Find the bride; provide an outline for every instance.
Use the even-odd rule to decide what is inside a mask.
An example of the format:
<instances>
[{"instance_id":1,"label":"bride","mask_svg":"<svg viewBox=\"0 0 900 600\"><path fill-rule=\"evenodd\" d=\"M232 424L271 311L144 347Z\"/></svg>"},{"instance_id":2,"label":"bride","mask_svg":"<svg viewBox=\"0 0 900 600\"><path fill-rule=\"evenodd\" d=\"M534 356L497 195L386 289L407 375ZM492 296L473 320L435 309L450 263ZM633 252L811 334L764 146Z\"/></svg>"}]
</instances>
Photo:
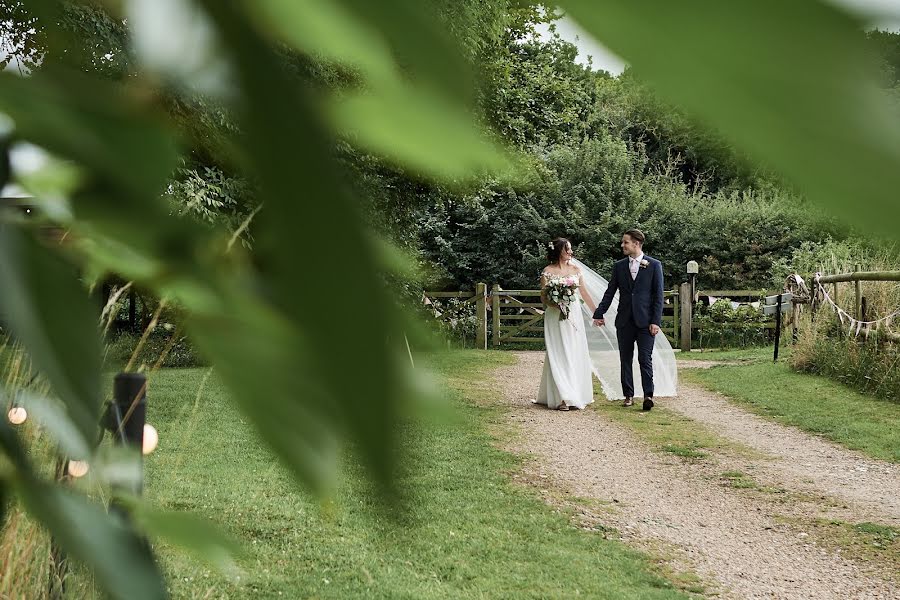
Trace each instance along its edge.
<instances>
[{"instance_id":1,"label":"bride","mask_svg":"<svg viewBox=\"0 0 900 600\"><path fill-rule=\"evenodd\" d=\"M548 287L571 277L577 281L578 292L592 315L596 305L583 283L581 267L573 263L573 254L570 241L564 238L557 238L548 244L548 255L549 263L540 276L541 300L546 308L544 316L544 332L546 355L537 402L553 409L566 411L572 408L583 409L594 400L585 321L582 317L577 294L569 302L571 309L569 317L565 319L559 305L548 298Z\"/></svg>"},{"instance_id":2,"label":"bride","mask_svg":"<svg viewBox=\"0 0 900 600\"><path fill-rule=\"evenodd\" d=\"M605 279L574 258L570 241L564 238L557 238L548 244L548 263L541 275L541 298L546 308L544 319L546 354L538 396L536 403L560 410L581 409L593 402L592 373L596 376L607 399L614 400L624 398L620 378L619 352L614 323L618 302L616 297L606 315L606 324L601 327L592 327L593 312L596 307L593 299L602 297L609 283ZM653 363L656 396L676 396L677 370L674 353L665 335L658 335L654 337ZM571 315L563 319L559 306L547 297L548 286L567 277L576 277L579 292L571 301ZM635 394L640 395L639 382L635 381ZM635 357L635 370L639 369Z\"/></svg>"}]
</instances>

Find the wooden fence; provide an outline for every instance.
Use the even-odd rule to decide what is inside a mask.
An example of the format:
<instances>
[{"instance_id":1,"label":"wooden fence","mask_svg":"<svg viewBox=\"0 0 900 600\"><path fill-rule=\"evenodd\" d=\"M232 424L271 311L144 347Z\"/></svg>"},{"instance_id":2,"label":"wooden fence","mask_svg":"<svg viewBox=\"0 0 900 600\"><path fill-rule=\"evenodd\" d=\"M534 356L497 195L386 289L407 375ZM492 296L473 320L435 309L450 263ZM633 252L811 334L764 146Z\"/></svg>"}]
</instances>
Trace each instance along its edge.
<instances>
[{"instance_id":1,"label":"wooden fence","mask_svg":"<svg viewBox=\"0 0 900 600\"><path fill-rule=\"evenodd\" d=\"M474 291L424 291L423 298L437 300L456 297L464 304L474 303L477 323L475 339L476 347L485 349L489 346L488 324L491 324L490 344L494 347L516 343L543 343L543 328L544 308L540 300L540 291L535 289L519 290L505 290L495 283L489 290L485 283L477 283ZM745 303L761 302L765 297L778 294L782 290L700 290L692 293L691 284L683 282L678 289L665 291L662 330L672 344L686 351L691 349L694 333L701 327L693 321L693 306L697 298L712 297ZM849 282L855 285L855 298L854 315L857 320L866 321L866 300L861 293L860 281L900 281L900 271L866 272L859 270L850 273L820 276L819 283L832 285L836 297L838 283ZM880 335L887 341L900 342L900 335L886 330ZM448 319L459 313L453 311L436 312L436 319ZM766 329L775 329L775 321L774 317L761 326ZM795 295L795 303L802 303Z\"/></svg>"},{"instance_id":2,"label":"wooden fence","mask_svg":"<svg viewBox=\"0 0 900 600\"><path fill-rule=\"evenodd\" d=\"M487 349L487 343L487 290L487 286L483 283L477 283L474 293L469 291L423 291L423 301L430 303L432 299L458 298L464 304L474 303L478 323L476 331L476 348ZM457 314L453 311L436 312L435 318L439 320L448 320Z\"/></svg>"},{"instance_id":3,"label":"wooden fence","mask_svg":"<svg viewBox=\"0 0 900 600\"><path fill-rule=\"evenodd\" d=\"M888 282L900 282L900 271L862 271L858 264L855 271L848 273L829 275L821 275L817 281L824 286L830 284L832 285L834 301L838 300L838 283L854 283L854 303L852 316L857 320L865 322L870 320L867 314L867 302L862 293L861 281ZM900 334L886 330L880 333L880 339L895 343L900 343ZM812 295L816 295L815 290Z\"/></svg>"},{"instance_id":4,"label":"wooden fence","mask_svg":"<svg viewBox=\"0 0 900 600\"><path fill-rule=\"evenodd\" d=\"M477 348L499 347L505 344L524 343L543 343L543 328L544 308L540 300L540 291L535 289L513 290L504 290L497 283L492 286L488 295L486 283L477 283L474 291L423 291L423 299L430 304L451 298L460 300L462 304L474 304L477 323L475 342ZM664 292L663 320L661 329L673 345L689 350L693 331L700 327L692 322L693 305L689 284L683 284L679 290L668 290ZM749 301L760 299L766 295L766 290L712 290L697 292L697 296L712 296ZM435 310L436 318L440 320L451 319L458 316L458 311L446 310ZM774 328L774 321L765 325ZM488 323L490 326L490 341L488 334Z\"/></svg>"}]
</instances>

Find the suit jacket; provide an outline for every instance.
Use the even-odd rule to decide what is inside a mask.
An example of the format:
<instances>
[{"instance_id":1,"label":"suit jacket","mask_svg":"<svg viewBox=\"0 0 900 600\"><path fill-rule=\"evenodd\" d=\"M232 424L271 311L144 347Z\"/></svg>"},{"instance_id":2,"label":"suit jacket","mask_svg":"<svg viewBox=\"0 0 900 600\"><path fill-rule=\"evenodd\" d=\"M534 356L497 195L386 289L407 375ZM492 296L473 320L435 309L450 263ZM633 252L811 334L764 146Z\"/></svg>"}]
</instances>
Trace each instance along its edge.
<instances>
[{"instance_id":1,"label":"suit jacket","mask_svg":"<svg viewBox=\"0 0 900 600\"><path fill-rule=\"evenodd\" d=\"M629 265L629 257L617 261L614 265L608 288L593 315L594 319L603 319L617 291L619 292L619 303L615 323L616 327L631 323L641 328L647 327L651 324L661 325L663 304L663 275L661 262L645 255L648 265L644 268L639 268L636 279L632 280Z\"/></svg>"}]
</instances>

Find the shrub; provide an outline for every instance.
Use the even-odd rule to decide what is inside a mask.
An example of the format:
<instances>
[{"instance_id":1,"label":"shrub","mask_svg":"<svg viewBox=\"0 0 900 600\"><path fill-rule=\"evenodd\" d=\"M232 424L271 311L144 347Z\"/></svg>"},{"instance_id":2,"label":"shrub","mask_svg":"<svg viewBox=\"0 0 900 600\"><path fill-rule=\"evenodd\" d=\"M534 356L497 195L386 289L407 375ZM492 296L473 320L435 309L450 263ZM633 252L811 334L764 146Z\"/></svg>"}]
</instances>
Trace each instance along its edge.
<instances>
[{"instance_id":1,"label":"shrub","mask_svg":"<svg viewBox=\"0 0 900 600\"><path fill-rule=\"evenodd\" d=\"M720 300L709 306L702 304L696 304L693 320L695 324L699 326L699 346L704 347L737 347L741 348L766 344L770 338L766 325L770 320L763 314L761 310L746 304L733 308L729 299L725 298Z\"/></svg>"},{"instance_id":2,"label":"shrub","mask_svg":"<svg viewBox=\"0 0 900 600\"><path fill-rule=\"evenodd\" d=\"M197 352L185 336L180 334L166 355L160 366L178 368L206 366L206 362ZM120 333L109 340L107 347L106 364L114 368L121 368L127 364L138 344L141 336L133 333ZM159 324L149 335L136 361L135 366L145 364L149 367L155 365L159 358L166 349L172 338L173 331Z\"/></svg>"}]
</instances>

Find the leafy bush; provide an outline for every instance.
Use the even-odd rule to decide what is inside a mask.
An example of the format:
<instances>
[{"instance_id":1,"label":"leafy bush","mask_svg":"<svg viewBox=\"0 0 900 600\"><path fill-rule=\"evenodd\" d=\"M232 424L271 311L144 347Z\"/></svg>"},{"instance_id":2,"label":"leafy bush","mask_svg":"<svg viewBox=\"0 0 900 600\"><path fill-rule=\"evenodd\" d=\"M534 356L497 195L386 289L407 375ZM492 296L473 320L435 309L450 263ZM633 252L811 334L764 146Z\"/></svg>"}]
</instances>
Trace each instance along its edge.
<instances>
[{"instance_id":1,"label":"leafy bush","mask_svg":"<svg viewBox=\"0 0 900 600\"><path fill-rule=\"evenodd\" d=\"M725 298L709 306L700 303L696 305L693 319L695 324L699 326L699 346L704 347L737 347L741 348L766 344L769 340L769 330L765 327L770 321L769 317L764 316L761 310L745 304L732 308L730 300Z\"/></svg>"},{"instance_id":2,"label":"leafy bush","mask_svg":"<svg viewBox=\"0 0 900 600\"><path fill-rule=\"evenodd\" d=\"M169 350L160 366L177 368L206 366L206 362L197 352L186 337L180 334ZM174 330L170 330L161 325L155 328L148 336L134 364L138 366L145 364L149 366L154 366L171 342ZM114 368L120 368L128 363L139 343L141 336L133 333L121 333L112 337L107 346L106 364Z\"/></svg>"},{"instance_id":3,"label":"leafy bush","mask_svg":"<svg viewBox=\"0 0 900 600\"><path fill-rule=\"evenodd\" d=\"M439 339L443 340L449 345L465 348L475 347L478 323L475 304L459 298L431 299L431 306L423 307L423 312L427 313L425 322L429 330ZM444 318L436 318L437 314Z\"/></svg>"}]
</instances>

